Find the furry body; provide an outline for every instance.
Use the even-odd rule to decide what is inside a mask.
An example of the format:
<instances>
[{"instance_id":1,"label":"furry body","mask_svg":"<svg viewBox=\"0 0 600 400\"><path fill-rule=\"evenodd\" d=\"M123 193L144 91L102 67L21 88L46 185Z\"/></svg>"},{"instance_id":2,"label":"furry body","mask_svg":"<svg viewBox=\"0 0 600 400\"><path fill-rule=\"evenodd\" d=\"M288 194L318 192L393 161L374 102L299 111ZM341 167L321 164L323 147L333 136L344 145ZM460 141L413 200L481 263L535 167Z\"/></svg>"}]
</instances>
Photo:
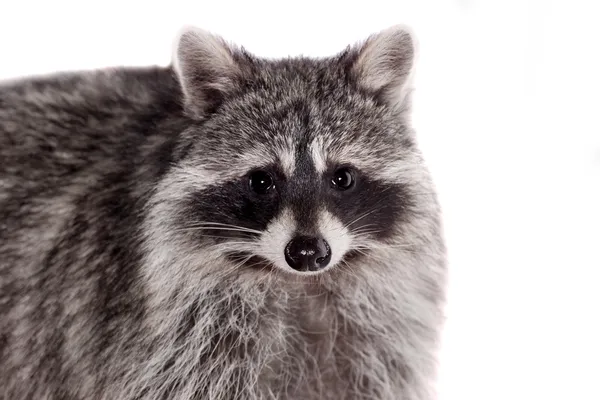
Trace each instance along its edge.
<instances>
[{"instance_id":1,"label":"furry body","mask_svg":"<svg viewBox=\"0 0 600 400\"><path fill-rule=\"evenodd\" d=\"M384 88L369 90L374 81L357 79L350 68L361 61L361 50L353 49L326 60L292 59L266 62L239 51L209 54L216 64L204 68L219 80L189 70L192 59L182 50L174 68L121 69L56 75L7 83L0 87L0 399L15 399L432 399L437 342L442 322L445 276L444 248L435 194L409 126L405 99L399 109L380 99ZM279 238L288 230L336 230L348 241L331 240L337 262L323 273L306 276L288 271L280 262ZM364 177L361 191L350 202L314 184L339 159L357 165ZM281 176L277 197L254 199L238 181L248 169L272 164ZM242 226L247 232L195 228L208 220L227 226ZM222 71L235 61L236 74ZM359 75L371 66L360 65Z\"/></svg>"}]
</instances>

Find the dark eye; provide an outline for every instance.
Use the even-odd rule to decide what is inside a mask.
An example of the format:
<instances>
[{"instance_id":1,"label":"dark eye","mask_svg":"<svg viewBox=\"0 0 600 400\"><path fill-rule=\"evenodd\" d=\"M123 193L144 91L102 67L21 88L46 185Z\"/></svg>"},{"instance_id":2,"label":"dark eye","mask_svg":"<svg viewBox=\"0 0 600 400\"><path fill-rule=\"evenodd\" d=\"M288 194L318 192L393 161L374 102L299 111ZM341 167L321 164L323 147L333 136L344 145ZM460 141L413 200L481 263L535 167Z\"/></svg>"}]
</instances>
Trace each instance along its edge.
<instances>
[{"instance_id":1,"label":"dark eye","mask_svg":"<svg viewBox=\"0 0 600 400\"><path fill-rule=\"evenodd\" d=\"M273 179L271 175L267 172L263 171L256 171L251 174L249 182L250 188L255 192L259 194L266 194L274 185Z\"/></svg>"},{"instance_id":2,"label":"dark eye","mask_svg":"<svg viewBox=\"0 0 600 400\"><path fill-rule=\"evenodd\" d=\"M354 177L351 171L347 168L341 168L336 170L331 181L334 187L340 190L346 190L352 187L354 183Z\"/></svg>"}]
</instances>

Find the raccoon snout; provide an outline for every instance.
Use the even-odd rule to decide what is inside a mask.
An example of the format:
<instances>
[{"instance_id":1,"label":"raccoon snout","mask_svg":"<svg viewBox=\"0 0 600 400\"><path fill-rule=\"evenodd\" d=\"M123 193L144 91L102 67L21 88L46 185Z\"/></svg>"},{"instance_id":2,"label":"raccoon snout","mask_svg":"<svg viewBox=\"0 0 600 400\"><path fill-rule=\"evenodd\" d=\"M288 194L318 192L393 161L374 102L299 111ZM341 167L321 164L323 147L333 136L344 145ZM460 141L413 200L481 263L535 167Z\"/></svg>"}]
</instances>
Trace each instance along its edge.
<instances>
[{"instance_id":1,"label":"raccoon snout","mask_svg":"<svg viewBox=\"0 0 600 400\"><path fill-rule=\"evenodd\" d=\"M331 250L329 244L323 238L317 237L297 236L288 243L285 249L285 258L289 266L298 271L317 271L326 267L329 263L331 259Z\"/></svg>"}]
</instances>

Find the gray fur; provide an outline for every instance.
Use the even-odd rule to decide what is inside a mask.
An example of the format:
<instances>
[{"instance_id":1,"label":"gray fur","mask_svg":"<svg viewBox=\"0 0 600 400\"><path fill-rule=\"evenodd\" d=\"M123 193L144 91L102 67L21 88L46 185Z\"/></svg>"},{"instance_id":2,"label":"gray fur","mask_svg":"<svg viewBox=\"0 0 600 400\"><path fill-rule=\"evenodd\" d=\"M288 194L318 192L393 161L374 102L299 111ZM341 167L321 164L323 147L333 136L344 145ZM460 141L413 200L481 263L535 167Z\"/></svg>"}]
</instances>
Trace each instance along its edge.
<instances>
[{"instance_id":1,"label":"gray fur","mask_svg":"<svg viewBox=\"0 0 600 400\"><path fill-rule=\"evenodd\" d=\"M433 400L438 342L443 319L446 273L445 251L436 195L409 124L409 92L414 50L410 35L396 26L334 57L319 60L302 58L266 61L225 43L222 39L199 30L185 30L177 44L172 68L118 69L30 78L0 85L0 399L177 399L370 399ZM235 198L213 196L251 169L267 163L279 164L290 183L289 205L277 210L258 238L220 241L186 226L220 199L213 215L226 213ZM316 174L326 174L326 163L352 163L376 184L397 189L401 207L382 198L375 203L393 223L386 235L344 224L321 209L323 192L312 191L310 182L300 181L296 165L308 153ZM302 215L327 223L343 237L336 246L362 254L308 277L285 269L278 258L281 232L303 225ZM270 264L258 269L225 257L231 249L258 253Z\"/></svg>"}]
</instances>

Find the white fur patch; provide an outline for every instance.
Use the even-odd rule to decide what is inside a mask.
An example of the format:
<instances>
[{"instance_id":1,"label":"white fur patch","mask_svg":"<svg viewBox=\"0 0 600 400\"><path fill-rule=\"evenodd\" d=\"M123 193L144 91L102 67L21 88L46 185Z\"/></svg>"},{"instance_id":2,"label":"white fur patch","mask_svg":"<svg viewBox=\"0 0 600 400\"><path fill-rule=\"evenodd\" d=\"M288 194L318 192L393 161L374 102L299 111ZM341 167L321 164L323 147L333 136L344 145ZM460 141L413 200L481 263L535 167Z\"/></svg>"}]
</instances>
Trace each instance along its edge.
<instances>
[{"instance_id":1,"label":"white fur patch","mask_svg":"<svg viewBox=\"0 0 600 400\"><path fill-rule=\"evenodd\" d=\"M296 229L296 223L290 210L285 209L280 216L270 223L258 243L257 254L270 261L277 267L289 272L294 272L286 262L284 252L286 246L293 236Z\"/></svg>"},{"instance_id":2,"label":"white fur patch","mask_svg":"<svg viewBox=\"0 0 600 400\"><path fill-rule=\"evenodd\" d=\"M331 250L331 260L329 264L329 268L336 266L336 264L340 262L346 253L351 247L351 236L345 226L334 216L329 212L323 209L319 214L318 226L321 234L328 243Z\"/></svg>"},{"instance_id":3,"label":"white fur patch","mask_svg":"<svg viewBox=\"0 0 600 400\"><path fill-rule=\"evenodd\" d=\"M278 148L279 162L283 169L286 176L291 177L294 173L296 161L295 152L295 148L291 137L287 137L284 143L281 144L279 150Z\"/></svg>"},{"instance_id":4,"label":"white fur patch","mask_svg":"<svg viewBox=\"0 0 600 400\"><path fill-rule=\"evenodd\" d=\"M310 145L310 151L315 168L318 174L323 174L326 169L327 153L322 137L317 137Z\"/></svg>"},{"instance_id":5,"label":"white fur patch","mask_svg":"<svg viewBox=\"0 0 600 400\"><path fill-rule=\"evenodd\" d=\"M296 230L296 223L292 213L288 208L279 217L269 224L265 232L258 243L258 247L257 254L272 262L275 266L289 273L297 273L286 263L284 252L287 245L294 235ZM336 266L351 247L352 238L345 226L339 220L326 210L322 210L319 214L319 220L318 222L319 232L328 243L331 250L331 260L328 268ZM301 273L303 276L316 275L323 271L313 272L309 272L305 271Z\"/></svg>"}]
</instances>

